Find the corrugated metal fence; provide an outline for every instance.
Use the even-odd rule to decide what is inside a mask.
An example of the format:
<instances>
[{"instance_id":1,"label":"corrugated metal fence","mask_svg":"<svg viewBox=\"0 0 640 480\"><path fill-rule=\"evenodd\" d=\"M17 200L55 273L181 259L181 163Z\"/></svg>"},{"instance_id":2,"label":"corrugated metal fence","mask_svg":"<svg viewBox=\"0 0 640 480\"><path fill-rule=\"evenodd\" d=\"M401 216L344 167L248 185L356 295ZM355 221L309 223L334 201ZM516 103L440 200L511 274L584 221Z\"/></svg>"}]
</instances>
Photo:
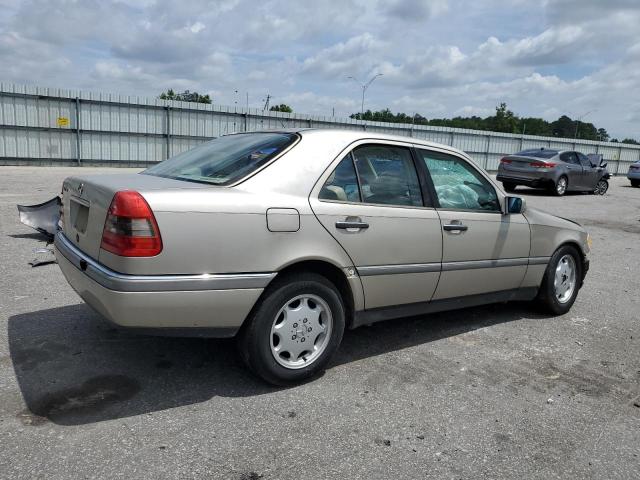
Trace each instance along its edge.
<instances>
[{"instance_id":1,"label":"corrugated metal fence","mask_svg":"<svg viewBox=\"0 0 640 480\"><path fill-rule=\"evenodd\" d=\"M508 134L451 128L362 121L350 119L284 113L183 102L165 101L153 98L75 91L0 83L0 165L92 165L143 166L163 160L209 139L233 132L265 129L309 127L362 129L369 131L406 136L451 145L467 152L481 165L490 171L496 170L501 156L527 148L547 148L572 149L588 153L601 153L609 163L609 170L614 174L626 174L629 164L640 159L640 146L622 144Z\"/></svg>"}]
</instances>

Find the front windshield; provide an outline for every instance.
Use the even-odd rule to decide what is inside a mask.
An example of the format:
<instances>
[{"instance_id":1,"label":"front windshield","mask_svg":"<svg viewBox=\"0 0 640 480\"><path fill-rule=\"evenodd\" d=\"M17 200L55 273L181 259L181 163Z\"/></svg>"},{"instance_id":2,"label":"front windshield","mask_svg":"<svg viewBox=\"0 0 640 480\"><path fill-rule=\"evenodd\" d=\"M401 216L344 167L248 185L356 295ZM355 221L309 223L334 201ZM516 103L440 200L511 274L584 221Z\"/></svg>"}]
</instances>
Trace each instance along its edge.
<instances>
[{"instance_id":1,"label":"front windshield","mask_svg":"<svg viewBox=\"0 0 640 480\"><path fill-rule=\"evenodd\" d=\"M295 134L281 133L247 133L229 135L218 138L166 160L145 170L141 173L157 176L181 180L219 185L227 185L246 176L266 163L293 143L297 137Z\"/></svg>"}]
</instances>

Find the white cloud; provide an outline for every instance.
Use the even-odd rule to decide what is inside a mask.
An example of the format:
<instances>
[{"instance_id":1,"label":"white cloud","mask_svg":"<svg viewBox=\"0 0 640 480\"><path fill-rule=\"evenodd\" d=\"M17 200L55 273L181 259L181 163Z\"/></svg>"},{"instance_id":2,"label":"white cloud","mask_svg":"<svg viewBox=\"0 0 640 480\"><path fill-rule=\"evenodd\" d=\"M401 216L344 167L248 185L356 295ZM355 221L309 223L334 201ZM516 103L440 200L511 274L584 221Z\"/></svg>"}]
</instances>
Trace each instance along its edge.
<instances>
[{"instance_id":1,"label":"white cloud","mask_svg":"<svg viewBox=\"0 0 640 480\"><path fill-rule=\"evenodd\" d=\"M279 103L290 103L297 112L346 115L359 110L361 90L345 77L352 74L364 81L376 72L384 74L367 91L366 106L440 117L491 113L498 102L505 101L518 113L552 118L562 113L596 110L589 118L618 137L640 136L636 126L640 113L640 48L637 31L640 24L639 0L546 0L542 2L484 0L475 2L457 0L320 0L313 2L230 0L184 0L180 2L159 2L152 0L0 0L0 80L5 81L148 95L154 95L169 87L214 93L214 102L231 104L249 90L251 106L257 106L268 93Z\"/></svg>"}]
</instances>

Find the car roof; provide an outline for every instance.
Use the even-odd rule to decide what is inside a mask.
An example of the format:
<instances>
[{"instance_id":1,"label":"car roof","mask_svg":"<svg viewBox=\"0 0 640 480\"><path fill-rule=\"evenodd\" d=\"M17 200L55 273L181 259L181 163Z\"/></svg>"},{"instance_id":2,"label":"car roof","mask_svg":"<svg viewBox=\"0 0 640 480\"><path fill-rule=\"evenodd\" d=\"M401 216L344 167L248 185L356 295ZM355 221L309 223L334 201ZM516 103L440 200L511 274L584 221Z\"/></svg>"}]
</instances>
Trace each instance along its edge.
<instances>
[{"instance_id":1,"label":"car roof","mask_svg":"<svg viewBox=\"0 0 640 480\"><path fill-rule=\"evenodd\" d=\"M465 157L470 158L465 152L449 145L437 143L406 136L384 134L372 131L342 128L338 129L330 128L295 128L289 129L265 130L245 133L258 133L262 132L277 133L297 133L303 137L312 136L326 136L348 144L361 140L380 140L395 141L413 144L421 146L444 149ZM246 132L237 132L241 134Z\"/></svg>"}]
</instances>

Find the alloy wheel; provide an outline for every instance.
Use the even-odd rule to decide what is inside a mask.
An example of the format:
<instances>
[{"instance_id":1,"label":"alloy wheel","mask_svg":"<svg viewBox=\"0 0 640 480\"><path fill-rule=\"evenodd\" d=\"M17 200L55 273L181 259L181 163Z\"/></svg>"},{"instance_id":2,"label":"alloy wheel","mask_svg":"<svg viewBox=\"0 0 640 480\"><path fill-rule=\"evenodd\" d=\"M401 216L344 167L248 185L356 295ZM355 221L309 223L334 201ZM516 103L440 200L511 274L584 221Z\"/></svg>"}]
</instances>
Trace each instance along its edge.
<instances>
[{"instance_id":1,"label":"alloy wheel","mask_svg":"<svg viewBox=\"0 0 640 480\"><path fill-rule=\"evenodd\" d=\"M281 366L290 369L299 369L310 365L320 357L329 343L333 326L333 318L328 304L317 295L298 295L287 302L279 310L272 324L270 339L271 351L274 358Z\"/></svg>"},{"instance_id":2,"label":"alloy wheel","mask_svg":"<svg viewBox=\"0 0 640 480\"><path fill-rule=\"evenodd\" d=\"M600 180L597 184L596 189L596 193L600 195L604 195L607 192L608 188L608 184L609 183L604 180Z\"/></svg>"},{"instance_id":3,"label":"alloy wheel","mask_svg":"<svg viewBox=\"0 0 640 480\"><path fill-rule=\"evenodd\" d=\"M573 256L569 254L565 254L559 261L556 267L554 281L554 290L556 298L560 304L567 303L572 297L576 287L577 281L577 272L575 260Z\"/></svg>"},{"instance_id":4,"label":"alloy wheel","mask_svg":"<svg viewBox=\"0 0 640 480\"><path fill-rule=\"evenodd\" d=\"M567 181L565 177L561 177L558 181L556 185L556 190L559 195L563 195L565 193L567 186Z\"/></svg>"}]
</instances>

